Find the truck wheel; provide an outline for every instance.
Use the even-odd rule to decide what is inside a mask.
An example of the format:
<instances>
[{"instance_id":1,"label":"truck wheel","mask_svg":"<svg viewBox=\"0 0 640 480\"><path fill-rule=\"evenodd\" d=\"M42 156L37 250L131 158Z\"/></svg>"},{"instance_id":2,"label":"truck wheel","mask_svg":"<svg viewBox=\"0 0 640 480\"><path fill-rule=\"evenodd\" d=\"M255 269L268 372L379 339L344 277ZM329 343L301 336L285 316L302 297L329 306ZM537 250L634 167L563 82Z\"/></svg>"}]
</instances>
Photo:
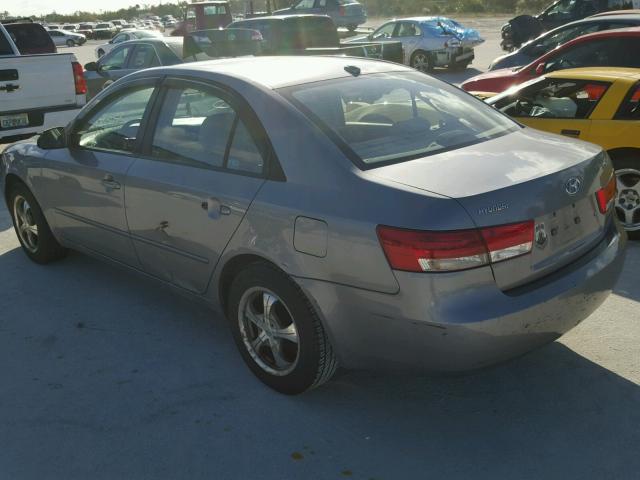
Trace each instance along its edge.
<instances>
[{"instance_id":1,"label":"truck wheel","mask_svg":"<svg viewBox=\"0 0 640 480\"><path fill-rule=\"evenodd\" d=\"M75 45L75 44L74 40L70 39L66 41L66 45L69 47L74 47Z\"/></svg>"},{"instance_id":2,"label":"truck wheel","mask_svg":"<svg viewBox=\"0 0 640 480\"><path fill-rule=\"evenodd\" d=\"M66 256L67 250L60 245L53 235L39 205L33 195L24 184L15 184L11 189L9 195L9 205L15 230L23 250L32 261L41 264L46 264L62 258Z\"/></svg>"},{"instance_id":3,"label":"truck wheel","mask_svg":"<svg viewBox=\"0 0 640 480\"><path fill-rule=\"evenodd\" d=\"M640 158L633 158L625 156L613 160L617 182L617 197L615 201L615 209L617 217L623 225L628 234L630 239L636 240L640 240Z\"/></svg>"},{"instance_id":4,"label":"truck wheel","mask_svg":"<svg viewBox=\"0 0 640 480\"><path fill-rule=\"evenodd\" d=\"M410 62L410 66L415 69L423 73L429 73L433 71L434 67L433 60L430 54L427 52L419 50L414 53L411 58Z\"/></svg>"},{"instance_id":5,"label":"truck wheel","mask_svg":"<svg viewBox=\"0 0 640 480\"><path fill-rule=\"evenodd\" d=\"M301 290L285 273L268 263L253 263L236 276L231 285L227 313L235 341L245 362L256 377L268 386L281 393L292 395L299 394L324 383L332 377L337 367L337 361L330 343L319 317L308 299Z\"/></svg>"}]
</instances>

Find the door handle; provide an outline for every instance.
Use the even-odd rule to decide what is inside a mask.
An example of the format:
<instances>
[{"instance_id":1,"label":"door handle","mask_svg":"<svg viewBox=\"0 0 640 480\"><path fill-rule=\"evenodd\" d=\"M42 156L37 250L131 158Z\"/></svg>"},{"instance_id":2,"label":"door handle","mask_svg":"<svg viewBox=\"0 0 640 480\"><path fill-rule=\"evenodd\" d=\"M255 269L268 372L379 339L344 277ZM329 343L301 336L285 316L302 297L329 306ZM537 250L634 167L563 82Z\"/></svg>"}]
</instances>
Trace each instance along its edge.
<instances>
[{"instance_id":1,"label":"door handle","mask_svg":"<svg viewBox=\"0 0 640 480\"><path fill-rule=\"evenodd\" d=\"M219 200L214 198L210 198L210 199L202 201L201 206L202 209L208 212L211 217L216 218L220 215L224 215L227 216L231 214L231 209L228 205L221 204Z\"/></svg>"},{"instance_id":2,"label":"door handle","mask_svg":"<svg viewBox=\"0 0 640 480\"><path fill-rule=\"evenodd\" d=\"M108 189L115 190L117 190L121 188L121 184L119 182L115 181L113 176L109 174L107 174L102 180L101 182L104 187Z\"/></svg>"},{"instance_id":3,"label":"door handle","mask_svg":"<svg viewBox=\"0 0 640 480\"><path fill-rule=\"evenodd\" d=\"M579 137L582 131L578 130L563 129L560 134L568 136Z\"/></svg>"}]
</instances>

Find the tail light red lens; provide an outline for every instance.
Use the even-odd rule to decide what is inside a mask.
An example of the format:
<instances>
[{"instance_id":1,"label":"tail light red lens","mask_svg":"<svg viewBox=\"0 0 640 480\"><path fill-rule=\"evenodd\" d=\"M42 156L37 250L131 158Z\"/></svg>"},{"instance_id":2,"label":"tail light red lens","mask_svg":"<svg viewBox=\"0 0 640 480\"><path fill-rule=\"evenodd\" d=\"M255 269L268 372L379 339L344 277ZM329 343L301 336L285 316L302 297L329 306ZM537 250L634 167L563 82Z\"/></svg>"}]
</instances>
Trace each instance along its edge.
<instances>
[{"instance_id":1,"label":"tail light red lens","mask_svg":"<svg viewBox=\"0 0 640 480\"><path fill-rule=\"evenodd\" d=\"M443 272L465 270L495 263L529 253L532 249L534 226L534 221L524 223L479 229L440 232L408 230L378 225L377 232L380 242L391 267L396 270L415 272Z\"/></svg>"},{"instance_id":2,"label":"tail light red lens","mask_svg":"<svg viewBox=\"0 0 640 480\"><path fill-rule=\"evenodd\" d=\"M616 196L617 191L616 176L612 176L607 185L596 192L596 198L599 210L601 214L606 214L611 207Z\"/></svg>"},{"instance_id":3,"label":"tail light red lens","mask_svg":"<svg viewBox=\"0 0 640 480\"><path fill-rule=\"evenodd\" d=\"M84 73L83 68L81 64L77 62L72 62L73 76L74 74L75 91L77 95L87 94L87 86L86 81L83 74Z\"/></svg>"}]
</instances>

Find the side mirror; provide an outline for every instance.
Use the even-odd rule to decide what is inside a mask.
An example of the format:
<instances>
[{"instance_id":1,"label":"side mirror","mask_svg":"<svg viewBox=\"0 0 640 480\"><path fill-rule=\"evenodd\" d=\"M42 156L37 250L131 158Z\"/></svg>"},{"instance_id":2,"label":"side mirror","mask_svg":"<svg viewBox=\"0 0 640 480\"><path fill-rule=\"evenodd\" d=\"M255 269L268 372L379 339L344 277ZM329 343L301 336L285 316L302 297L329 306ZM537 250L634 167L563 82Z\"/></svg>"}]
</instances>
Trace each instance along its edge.
<instances>
[{"instance_id":1,"label":"side mirror","mask_svg":"<svg viewBox=\"0 0 640 480\"><path fill-rule=\"evenodd\" d=\"M113 44L113 39L112 39L108 41L108 44Z\"/></svg>"},{"instance_id":2,"label":"side mirror","mask_svg":"<svg viewBox=\"0 0 640 480\"><path fill-rule=\"evenodd\" d=\"M546 65L543 61L536 66L535 72L537 75L541 75L545 73Z\"/></svg>"},{"instance_id":3,"label":"side mirror","mask_svg":"<svg viewBox=\"0 0 640 480\"><path fill-rule=\"evenodd\" d=\"M97 62L93 61L86 64L85 63L84 69L87 71L98 71L99 68Z\"/></svg>"},{"instance_id":4,"label":"side mirror","mask_svg":"<svg viewBox=\"0 0 640 480\"><path fill-rule=\"evenodd\" d=\"M65 148L67 145L65 131L64 127L57 127L44 131L38 138L37 143L38 147L44 150L48 150Z\"/></svg>"}]
</instances>

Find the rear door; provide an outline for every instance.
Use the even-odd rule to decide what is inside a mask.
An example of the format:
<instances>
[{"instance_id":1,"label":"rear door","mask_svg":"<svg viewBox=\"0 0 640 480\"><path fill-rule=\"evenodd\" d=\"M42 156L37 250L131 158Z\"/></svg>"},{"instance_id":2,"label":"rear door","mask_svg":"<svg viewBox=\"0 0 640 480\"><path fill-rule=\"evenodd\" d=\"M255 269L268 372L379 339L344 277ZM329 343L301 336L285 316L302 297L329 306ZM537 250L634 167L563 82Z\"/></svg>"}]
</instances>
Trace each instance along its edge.
<instances>
[{"instance_id":1,"label":"rear door","mask_svg":"<svg viewBox=\"0 0 640 480\"><path fill-rule=\"evenodd\" d=\"M405 64L409 64L412 54L421 46L422 36L422 32L417 22L407 21L399 21L397 27L393 34L393 40L402 42L404 51L405 58L404 60Z\"/></svg>"},{"instance_id":2,"label":"rear door","mask_svg":"<svg viewBox=\"0 0 640 480\"><path fill-rule=\"evenodd\" d=\"M244 216L265 179L266 170L264 137L256 134L261 127L241 100L207 84L170 78L166 83L154 114L155 127L145 139L143 158L137 159L127 174L126 203L128 224L137 253L144 269L150 274L193 292L204 292L219 257Z\"/></svg>"}]
</instances>

